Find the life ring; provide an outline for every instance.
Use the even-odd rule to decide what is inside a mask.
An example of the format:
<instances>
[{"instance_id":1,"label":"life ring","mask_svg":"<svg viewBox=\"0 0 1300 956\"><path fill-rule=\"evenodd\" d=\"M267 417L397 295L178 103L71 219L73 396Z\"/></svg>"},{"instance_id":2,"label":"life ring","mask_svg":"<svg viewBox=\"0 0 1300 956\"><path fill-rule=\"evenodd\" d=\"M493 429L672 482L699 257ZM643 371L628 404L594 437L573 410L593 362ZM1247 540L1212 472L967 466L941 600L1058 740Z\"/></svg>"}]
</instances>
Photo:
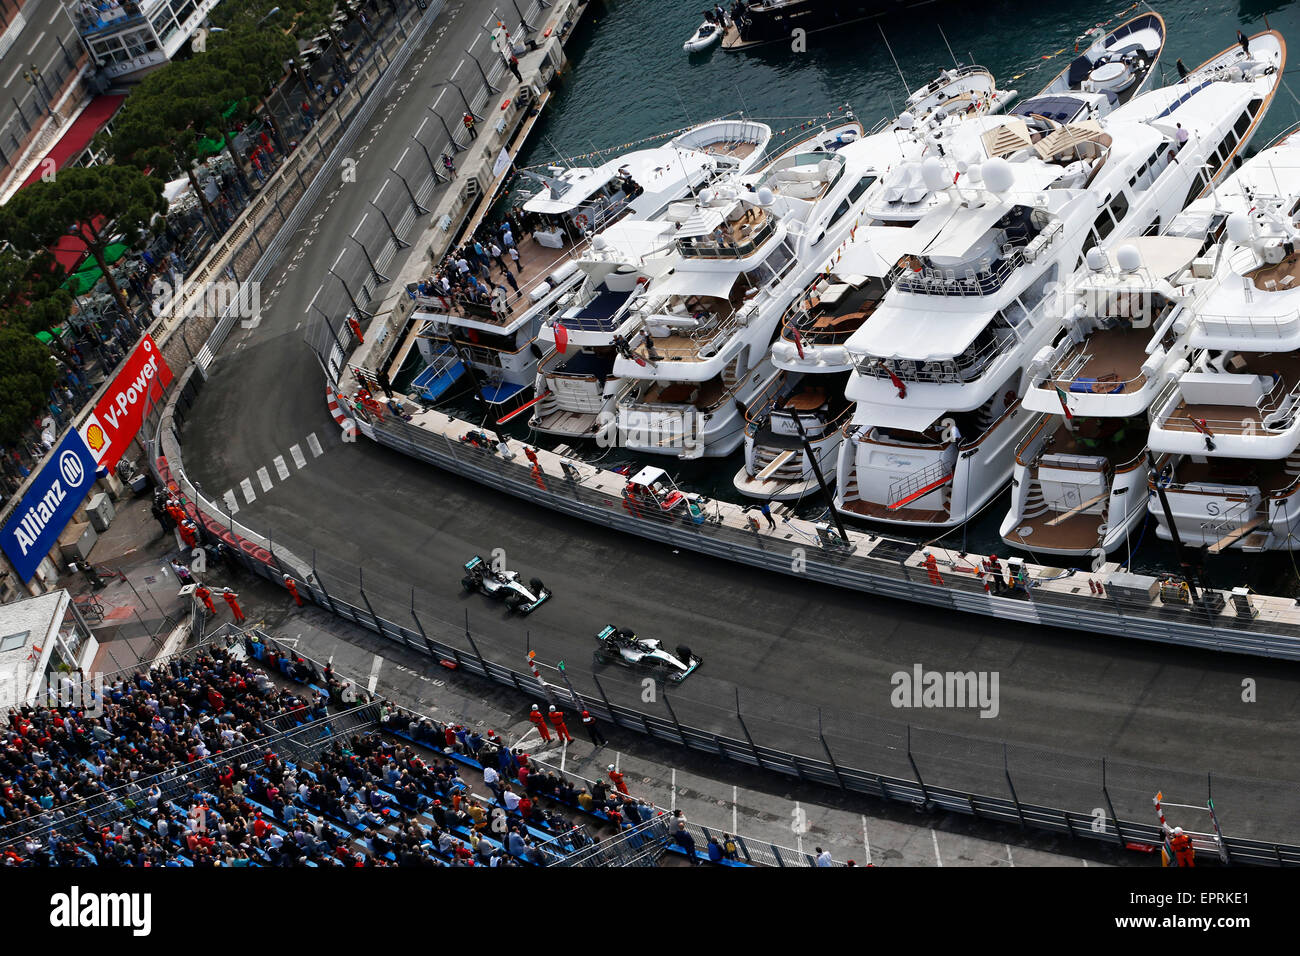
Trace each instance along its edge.
<instances>
[{"instance_id":1,"label":"life ring","mask_svg":"<svg viewBox=\"0 0 1300 956\"><path fill-rule=\"evenodd\" d=\"M580 214L574 218L574 224L579 230L585 232L590 224L590 218L585 214Z\"/></svg>"}]
</instances>

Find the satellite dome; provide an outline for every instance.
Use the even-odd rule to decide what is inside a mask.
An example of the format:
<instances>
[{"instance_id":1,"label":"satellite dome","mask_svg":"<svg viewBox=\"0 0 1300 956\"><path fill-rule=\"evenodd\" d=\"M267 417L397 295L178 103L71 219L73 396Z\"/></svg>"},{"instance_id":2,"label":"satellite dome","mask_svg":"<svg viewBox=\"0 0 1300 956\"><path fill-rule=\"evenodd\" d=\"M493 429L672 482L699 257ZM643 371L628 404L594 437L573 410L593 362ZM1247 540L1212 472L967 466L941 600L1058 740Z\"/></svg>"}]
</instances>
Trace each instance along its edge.
<instances>
[{"instance_id":1,"label":"satellite dome","mask_svg":"<svg viewBox=\"0 0 1300 956\"><path fill-rule=\"evenodd\" d=\"M899 115L897 122L898 127L902 129L911 129L915 123L915 116L909 111L905 111Z\"/></svg>"},{"instance_id":2,"label":"satellite dome","mask_svg":"<svg viewBox=\"0 0 1300 956\"><path fill-rule=\"evenodd\" d=\"M922 177L927 188L932 191L938 191L944 189L949 183L948 173L942 161L938 157L932 156L925 159L922 164Z\"/></svg>"},{"instance_id":3,"label":"satellite dome","mask_svg":"<svg viewBox=\"0 0 1300 956\"><path fill-rule=\"evenodd\" d=\"M606 249L608 245L606 238L602 235L597 234L592 241L592 248L596 251L602 251Z\"/></svg>"},{"instance_id":4,"label":"satellite dome","mask_svg":"<svg viewBox=\"0 0 1300 956\"><path fill-rule=\"evenodd\" d=\"M1227 222L1227 229L1230 239L1234 242L1240 244L1249 243L1253 238L1253 228L1249 217L1245 213L1237 212L1229 216Z\"/></svg>"},{"instance_id":5,"label":"satellite dome","mask_svg":"<svg viewBox=\"0 0 1300 956\"><path fill-rule=\"evenodd\" d=\"M768 206L772 204L775 198L772 190L766 186L762 186L757 193L759 206Z\"/></svg>"},{"instance_id":6,"label":"satellite dome","mask_svg":"<svg viewBox=\"0 0 1300 956\"><path fill-rule=\"evenodd\" d=\"M989 189L996 193L1004 193L1010 190L1014 182L1014 171L1006 160L999 157L994 157L987 160L982 164L981 171L984 182Z\"/></svg>"},{"instance_id":7,"label":"satellite dome","mask_svg":"<svg viewBox=\"0 0 1300 956\"><path fill-rule=\"evenodd\" d=\"M1126 244L1117 248L1115 254L1116 263L1121 272L1128 273L1136 272L1141 267L1142 261L1141 254L1135 246Z\"/></svg>"},{"instance_id":8,"label":"satellite dome","mask_svg":"<svg viewBox=\"0 0 1300 956\"><path fill-rule=\"evenodd\" d=\"M1086 260L1088 268L1094 272L1099 272L1105 269L1106 263L1106 258L1104 252L1095 246L1087 251Z\"/></svg>"}]
</instances>

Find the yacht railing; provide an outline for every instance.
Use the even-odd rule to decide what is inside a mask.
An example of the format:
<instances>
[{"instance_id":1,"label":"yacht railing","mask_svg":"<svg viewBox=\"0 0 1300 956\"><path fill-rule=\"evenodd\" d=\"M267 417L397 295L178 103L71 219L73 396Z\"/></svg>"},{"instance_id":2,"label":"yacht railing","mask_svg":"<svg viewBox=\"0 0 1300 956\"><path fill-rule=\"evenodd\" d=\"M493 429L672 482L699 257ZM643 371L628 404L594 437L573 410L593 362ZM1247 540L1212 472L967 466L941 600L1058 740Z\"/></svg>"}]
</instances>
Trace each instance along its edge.
<instances>
[{"instance_id":1,"label":"yacht railing","mask_svg":"<svg viewBox=\"0 0 1300 956\"><path fill-rule=\"evenodd\" d=\"M918 492L938 488L951 479L954 471L953 465L942 458L893 483L888 490L888 503L891 508L900 506L918 497L924 497Z\"/></svg>"},{"instance_id":2,"label":"yacht railing","mask_svg":"<svg viewBox=\"0 0 1300 956\"><path fill-rule=\"evenodd\" d=\"M1084 347L1063 366L1060 364L1072 349L1077 348L1076 343L1067 340L1052 357L1048 366L1050 370L1035 376L1031 382L1031 387L1040 388L1056 386L1069 393L1072 386L1078 381L1083 370L1095 356ZM1133 378L1122 380L1117 377L1096 383L1104 388L1096 394L1108 394L1112 392L1138 391L1148 380L1145 374L1139 371Z\"/></svg>"},{"instance_id":3,"label":"yacht railing","mask_svg":"<svg viewBox=\"0 0 1300 956\"><path fill-rule=\"evenodd\" d=\"M918 294L950 296L982 296L991 294L1000 289L1015 271L1026 262L1023 249L1017 248L1013 252L991 264L986 270L977 271L974 267L964 267L964 272L959 276L956 268L925 267L921 272L910 271L897 265L891 274L894 288Z\"/></svg>"},{"instance_id":4,"label":"yacht railing","mask_svg":"<svg viewBox=\"0 0 1300 956\"><path fill-rule=\"evenodd\" d=\"M1228 419L1195 419L1212 433L1207 437L1212 439L1214 432L1251 435L1260 432L1278 434L1288 431L1295 425L1300 401L1300 381L1288 390L1286 380L1278 375L1269 390L1252 405L1242 405L1243 414L1240 418ZM1165 414L1158 414L1153 420L1154 427L1168 428L1179 408L1186 407L1185 401L1172 405ZM1189 428L1195 428L1191 421L1194 416L1188 415L1187 424ZM1188 427L1173 430L1187 431Z\"/></svg>"},{"instance_id":5,"label":"yacht railing","mask_svg":"<svg viewBox=\"0 0 1300 956\"><path fill-rule=\"evenodd\" d=\"M1054 433L1054 428L1048 428L1054 425L1055 416L1051 414L1041 413L1041 419L1033 431L1017 446L1015 454L1016 463L1026 467L1032 467L1036 466L1043 453L1047 443Z\"/></svg>"},{"instance_id":6,"label":"yacht railing","mask_svg":"<svg viewBox=\"0 0 1300 956\"><path fill-rule=\"evenodd\" d=\"M1192 321L1192 329L1207 335L1268 338L1294 335L1300 328L1300 308L1287 314L1275 316L1259 316L1244 312L1240 314L1200 314Z\"/></svg>"},{"instance_id":7,"label":"yacht railing","mask_svg":"<svg viewBox=\"0 0 1300 956\"><path fill-rule=\"evenodd\" d=\"M746 241L739 243L713 240L706 237L693 237L677 240L677 248L681 255L688 258L745 258L752 254L769 239L776 229L776 219L769 215L761 226Z\"/></svg>"},{"instance_id":8,"label":"yacht railing","mask_svg":"<svg viewBox=\"0 0 1300 956\"><path fill-rule=\"evenodd\" d=\"M903 360L892 359L885 361L869 356L859 358L855 363L856 370L860 375L878 378L889 378L889 369L903 382L947 384L962 384L977 379L1003 354L1005 342L997 338L992 338L979 348L951 359L931 361Z\"/></svg>"}]
</instances>

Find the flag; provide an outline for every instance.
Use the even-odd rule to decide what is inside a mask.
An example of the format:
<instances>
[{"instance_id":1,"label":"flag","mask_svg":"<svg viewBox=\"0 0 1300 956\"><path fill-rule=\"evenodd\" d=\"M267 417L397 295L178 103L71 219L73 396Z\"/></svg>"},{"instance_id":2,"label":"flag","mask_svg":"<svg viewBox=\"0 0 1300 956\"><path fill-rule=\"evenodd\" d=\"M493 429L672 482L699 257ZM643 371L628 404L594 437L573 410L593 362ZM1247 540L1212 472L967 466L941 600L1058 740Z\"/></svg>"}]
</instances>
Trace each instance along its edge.
<instances>
[{"instance_id":1,"label":"flag","mask_svg":"<svg viewBox=\"0 0 1300 956\"><path fill-rule=\"evenodd\" d=\"M557 320L554 325L554 331L556 347L561 354L567 353L568 337L568 333L566 328Z\"/></svg>"},{"instance_id":2,"label":"flag","mask_svg":"<svg viewBox=\"0 0 1300 956\"><path fill-rule=\"evenodd\" d=\"M1067 420L1073 420L1073 415L1069 407L1067 395L1059 386L1055 386L1055 391L1062 408L1064 414Z\"/></svg>"},{"instance_id":3,"label":"flag","mask_svg":"<svg viewBox=\"0 0 1300 956\"><path fill-rule=\"evenodd\" d=\"M899 378L891 368L882 363L882 366L887 373L893 385L898 391L898 396L901 400L906 398L906 386L903 381Z\"/></svg>"},{"instance_id":4,"label":"flag","mask_svg":"<svg viewBox=\"0 0 1300 956\"><path fill-rule=\"evenodd\" d=\"M506 149L502 148L493 165L492 174L494 179L500 177L503 172L510 167L512 161L510 156Z\"/></svg>"},{"instance_id":5,"label":"flag","mask_svg":"<svg viewBox=\"0 0 1300 956\"><path fill-rule=\"evenodd\" d=\"M791 325L791 331L792 339L796 347L799 358L802 361L805 357L802 341L802 337L797 326Z\"/></svg>"}]
</instances>

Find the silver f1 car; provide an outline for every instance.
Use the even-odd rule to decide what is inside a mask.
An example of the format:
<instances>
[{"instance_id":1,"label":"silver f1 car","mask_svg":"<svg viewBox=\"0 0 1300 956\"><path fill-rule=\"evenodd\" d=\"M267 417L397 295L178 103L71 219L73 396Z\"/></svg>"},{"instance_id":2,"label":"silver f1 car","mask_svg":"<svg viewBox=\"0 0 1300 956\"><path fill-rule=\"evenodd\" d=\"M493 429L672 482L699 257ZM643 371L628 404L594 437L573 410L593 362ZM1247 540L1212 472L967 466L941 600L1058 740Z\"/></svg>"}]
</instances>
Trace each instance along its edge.
<instances>
[{"instance_id":1,"label":"silver f1 car","mask_svg":"<svg viewBox=\"0 0 1300 956\"><path fill-rule=\"evenodd\" d=\"M520 581L518 572L507 570L497 572L479 556L475 556L463 566L466 572L461 584L466 592L480 592L493 599L502 601L508 610L524 614L530 613L551 597L553 593L545 587L540 579L533 577L526 585Z\"/></svg>"},{"instance_id":2,"label":"silver f1 car","mask_svg":"<svg viewBox=\"0 0 1300 956\"><path fill-rule=\"evenodd\" d=\"M657 639L638 638L630 629L616 629L611 625L604 628L597 636L598 646L593 657L598 664L613 663L650 672L667 681L677 683L683 680L700 665L701 659L684 646L677 646L675 654L665 650Z\"/></svg>"}]
</instances>

